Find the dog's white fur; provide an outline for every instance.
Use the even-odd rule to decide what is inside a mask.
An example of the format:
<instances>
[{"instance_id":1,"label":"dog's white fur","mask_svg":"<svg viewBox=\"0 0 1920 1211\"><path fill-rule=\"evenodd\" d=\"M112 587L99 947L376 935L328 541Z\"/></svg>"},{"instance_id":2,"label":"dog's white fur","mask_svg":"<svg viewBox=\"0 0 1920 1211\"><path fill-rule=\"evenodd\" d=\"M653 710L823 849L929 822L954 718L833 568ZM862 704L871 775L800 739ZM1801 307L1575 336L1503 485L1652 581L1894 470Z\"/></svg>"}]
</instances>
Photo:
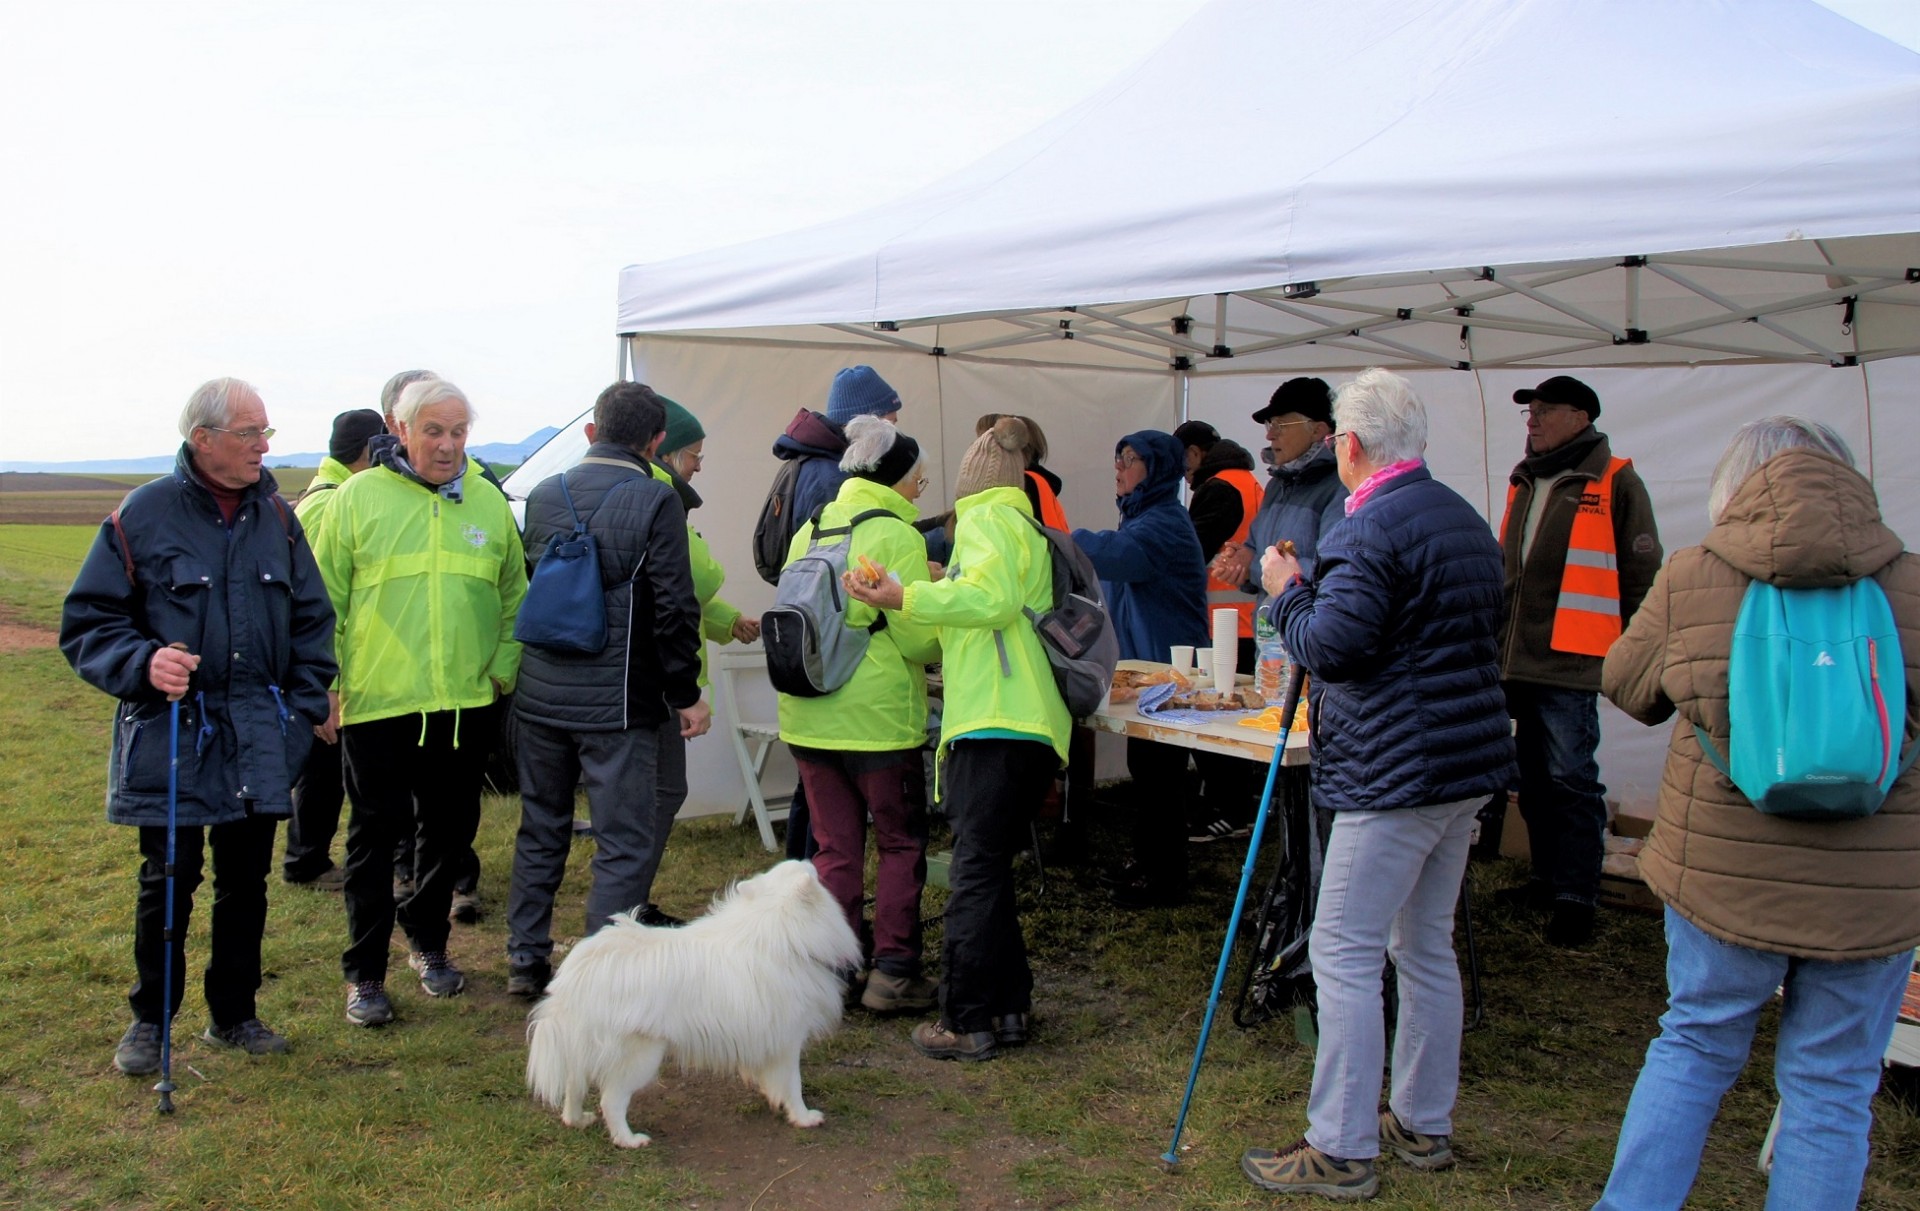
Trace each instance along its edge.
<instances>
[{"instance_id":1,"label":"dog's white fur","mask_svg":"<svg viewBox=\"0 0 1920 1211\"><path fill-rule=\"evenodd\" d=\"M592 1122L583 1105L589 1085L600 1088L600 1112L616 1145L644 1147L650 1136L632 1131L626 1117L632 1096L653 1081L669 1052L683 1069L737 1073L798 1127L818 1126L824 1115L803 1103L799 1059L805 1043L834 1029L844 1009L841 972L860 963L861 947L839 906L820 883L810 862L785 861L724 891L708 914L679 928L647 928L623 913L572 949L529 1019L527 1082L537 1100L560 1109L564 1123L578 1128Z\"/></svg>"}]
</instances>

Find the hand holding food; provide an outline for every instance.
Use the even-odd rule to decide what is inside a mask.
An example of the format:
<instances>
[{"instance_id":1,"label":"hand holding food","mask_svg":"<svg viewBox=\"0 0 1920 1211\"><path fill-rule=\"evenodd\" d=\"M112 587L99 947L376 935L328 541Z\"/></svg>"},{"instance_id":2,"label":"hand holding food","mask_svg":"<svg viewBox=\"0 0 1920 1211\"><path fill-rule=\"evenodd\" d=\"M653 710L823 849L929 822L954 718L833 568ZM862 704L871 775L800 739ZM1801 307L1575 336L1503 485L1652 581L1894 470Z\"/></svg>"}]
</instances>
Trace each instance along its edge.
<instances>
[{"instance_id":1,"label":"hand holding food","mask_svg":"<svg viewBox=\"0 0 1920 1211\"><path fill-rule=\"evenodd\" d=\"M1300 567L1291 540L1267 549L1261 563L1261 583L1268 596L1277 596L1300 575Z\"/></svg>"},{"instance_id":2,"label":"hand holding food","mask_svg":"<svg viewBox=\"0 0 1920 1211\"><path fill-rule=\"evenodd\" d=\"M875 563L865 554L859 554L855 556L858 566L858 575L866 585L876 586L886 579L885 569Z\"/></svg>"}]
</instances>

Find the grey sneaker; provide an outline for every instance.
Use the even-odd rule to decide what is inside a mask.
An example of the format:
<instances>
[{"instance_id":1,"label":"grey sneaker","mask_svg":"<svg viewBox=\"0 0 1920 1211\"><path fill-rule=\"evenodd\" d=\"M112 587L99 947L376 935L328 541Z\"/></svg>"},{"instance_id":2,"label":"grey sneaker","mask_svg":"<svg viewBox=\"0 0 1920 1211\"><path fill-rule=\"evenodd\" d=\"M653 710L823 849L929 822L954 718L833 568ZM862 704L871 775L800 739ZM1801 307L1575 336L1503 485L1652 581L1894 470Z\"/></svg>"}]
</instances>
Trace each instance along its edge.
<instances>
[{"instance_id":1,"label":"grey sneaker","mask_svg":"<svg viewBox=\"0 0 1920 1211\"><path fill-rule=\"evenodd\" d=\"M1379 1122L1379 1141L1383 1149L1388 1150L1409 1166L1423 1171L1434 1171L1451 1167L1456 1161L1450 1146L1450 1137L1445 1135L1431 1135L1414 1132L1403 1125L1389 1107L1381 1111Z\"/></svg>"},{"instance_id":2,"label":"grey sneaker","mask_svg":"<svg viewBox=\"0 0 1920 1211\"><path fill-rule=\"evenodd\" d=\"M349 991L346 1006L346 1018L352 1024L368 1027L382 1026L393 1021L395 1016L392 1004L384 990L383 981L370 980L356 982Z\"/></svg>"},{"instance_id":3,"label":"grey sneaker","mask_svg":"<svg viewBox=\"0 0 1920 1211\"><path fill-rule=\"evenodd\" d=\"M284 1053L290 1048L287 1040L256 1019L246 1020L233 1026L222 1028L209 1023L201 1036L204 1040L217 1045L239 1049L253 1056Z\"/></svg>"},{"instance_id":4,"label":"grey sneaker","mask_svg":"<svg viewBox=\"0 0 1920 1211\"><path fill-rule=\"evenodd\" d=\"M1336 1158L1321 1152L1303 1138L1284 1150L1250 1149L1243 1154L1242 1171L1252 1183L1265 1190L1282 1193L1311 1193L1346 1202L1373 1198L1380 1184L1371 1159Z\"/></svg>"},{"instance_id":5,"label":"grey sneaker","mask_svg":"<svg viewBox=\"0 0 1920 1211\"><path fill-rule=\"evenodd\" d=\"M543 995L552 977L552 969L547 961L535 958L525 961L510 961L507 988L508 995L529 998L534 998Z\"/></svg>"},{"instance_id":6,"label":"grey sneaker","mask_svg":"<svg viewBox=\"0 0 1920 1211\"><path fill-rule=\"evenodd\" d=\"M116 1047L113 1058L114 1068L127 1075L142 1076L157 1072L161 1066L162 1030L160 1024L135 1021L129 1026Z\"/></svg>"},{"instance_id":7,"label":"grey sneaker","mask_svg":"<svg viewBox=\"0 0 1920 1211\"><path fill-rule=\"evenodd\" d=\"M925 977L904 977L892 975L876 967L870 973L864 989L860 996L860 1004L869 1011L879 1014L924 1013L937 1006L938 988L937 982Z\"/></svg>"},{"instance_id":8,"label":"grey sneaker","mask_svg":"<svg viewBox=\"0 0 1920 1211\"><path fill-rule=\"evenodd\" d=\"M410 952L408 960L409 967L420 976L422 989L429 995L438 998L455 996L464 988L464 974L449 961L445 950L426 952Z\"/></svg>"}]
</instances>

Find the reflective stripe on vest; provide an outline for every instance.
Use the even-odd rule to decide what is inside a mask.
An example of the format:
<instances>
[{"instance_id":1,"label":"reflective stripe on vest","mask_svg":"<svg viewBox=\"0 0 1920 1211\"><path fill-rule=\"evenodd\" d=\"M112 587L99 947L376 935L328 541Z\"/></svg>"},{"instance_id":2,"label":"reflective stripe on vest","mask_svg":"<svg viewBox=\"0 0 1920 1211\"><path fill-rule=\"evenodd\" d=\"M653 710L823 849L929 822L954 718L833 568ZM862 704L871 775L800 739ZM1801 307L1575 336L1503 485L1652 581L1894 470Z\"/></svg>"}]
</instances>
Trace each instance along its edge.
<instances>
[{"instance_id":1,"label":"reflective stripe on vest","mask_svg":"<svg viewBox=\"0 0 1920 1211\"><path fill-rule=\"evenodd\" d=\"M1613 481L1619 470L1631 465L1629 460L1613 457L1603 475L1584 490L1572 524L1549 645L1555 651L1602 657L1623 633L1616 548L1611 506ZM1503 541L1519 541L1521 536L1510 533L1513 505L1519 486L1511 483L1500 530ZM1542 507L1536 500L1529 507Z\"/></svg>"},{"instance_id":2,"label":"reflective stripe on vest","mask_svg":"<svg viewBox=\"0 0 1920 1211\"><path fill-rule=\"evenodd\" d=\"M1052 488L1045 478L1036 472L1030 470L1025 473L1035 489L1035 494L1039 499L1038 519L1045 527L1065 533L1070 532L1070 527L1064 510Z\"/></svg>"},{"instance_id":3,"label":"reflective stripe on vest","mask_svg":"<svg viewBox=\"0 0 1920 1211\"><path fill-rule=\"evenodd\" d=\"M1239 614L1239 634L1241 638L1253 638L1253 616L1257 598L1237 585L1215 578L1209 570L1207 595L1210 608L1235 608ZM1239 493L1242 501L1242 519L1228 542L1228 546L1241 546L1247 539L1251 524L1260 506L1262 491L1252 472L1240 469L1219 472L1214 478L1230 483ZM1215 553L1209 552L1206 557L1211 561Z\"/></svg>"}]
</instances>

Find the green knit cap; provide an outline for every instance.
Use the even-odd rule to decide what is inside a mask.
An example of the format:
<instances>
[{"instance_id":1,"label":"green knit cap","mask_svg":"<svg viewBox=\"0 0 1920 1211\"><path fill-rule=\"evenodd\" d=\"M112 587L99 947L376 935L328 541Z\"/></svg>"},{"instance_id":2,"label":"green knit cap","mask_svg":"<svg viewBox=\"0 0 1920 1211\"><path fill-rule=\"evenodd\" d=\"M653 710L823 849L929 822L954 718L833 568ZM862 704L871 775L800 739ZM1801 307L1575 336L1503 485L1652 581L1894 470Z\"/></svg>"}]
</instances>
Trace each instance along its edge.
<instances>
[{"instance_id":1,"label":"green knit cap","mask_svg":"<svg viewBox=\"0 0 1920 1211\"><path fill-rule=\"evenodd\" d=\"M696 417L682 405L664 396L658 396L666 409L665 437L658 450L659 455L666 455L704 439L705 431Z\"/></svg>"}]
</instances>

